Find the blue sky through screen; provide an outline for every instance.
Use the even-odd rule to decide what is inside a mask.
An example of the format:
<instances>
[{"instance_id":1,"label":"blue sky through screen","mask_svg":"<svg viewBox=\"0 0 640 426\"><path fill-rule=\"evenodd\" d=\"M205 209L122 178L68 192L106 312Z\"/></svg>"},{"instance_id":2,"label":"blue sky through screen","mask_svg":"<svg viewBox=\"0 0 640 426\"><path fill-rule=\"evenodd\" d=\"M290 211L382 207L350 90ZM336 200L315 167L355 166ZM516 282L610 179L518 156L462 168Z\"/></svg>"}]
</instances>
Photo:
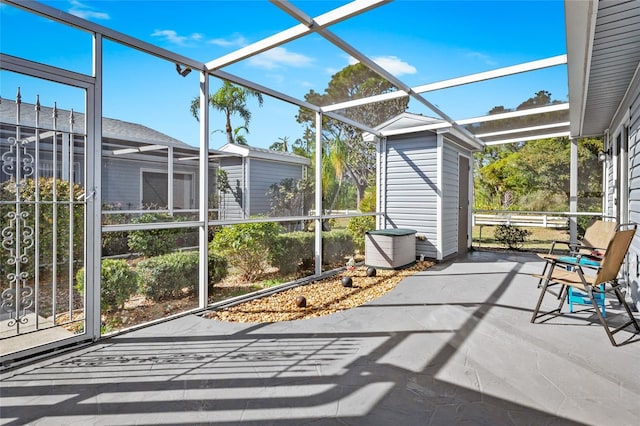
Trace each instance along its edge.
<instances>
[{"instance_id":1,"label":"blue sky through screen","mask_svg":"<svg viewBox=\"0 0 640 426\"><path fill-rule=\"evenodd\" d=\"M414 86L545 58L565 53L564 10L562 0L518 1L406 1L400 0L376 8L364 14L330 27L331 31L384 66L408 85ZM43 3L199 61L207 62L298 24L268 1L190 1L54 0ZM198 74L194 72L184 78L175 73L175 65L107 40L104 50L104 116L143 124L192 145L198 144L198 124L189 111L189 103L198 92ZM231 65L223 70L300 99L311 90L323 92L334 73L353 62L352 58L318 35L310 35L253 58ZM81 31L31 15L5 4L1 5L0 50L5 53L87 74L91 74L91 36ZM425 94L426 98L455 119L484 115L496 105L513 108L540 90L548 90L554 99L566 101L568 96L566 66L508 78ZM299 108L266 97L262 109L252 102L249 106L253 114L246 138L251 145L266 147L285 136L291 142L302 137L303 127L294 120ZM0 83L1 97L13 99L16 85L20 85L26 103L39 92L43 103L41 89L32 81L3 71ZM347 3L335 1L293 1L298 8L314 17ZM212 113L211 125L212 137L211 148L218 148L225 143L223 116ZM83 110L76 97L67 100L62 92L56 100L59 107ZM436 116L422 105L411 101L409 111ZM213 77L210 88L214 91L222 84ZM237 117L232 125L241 126Z\"/></svg>"}]
</instances>

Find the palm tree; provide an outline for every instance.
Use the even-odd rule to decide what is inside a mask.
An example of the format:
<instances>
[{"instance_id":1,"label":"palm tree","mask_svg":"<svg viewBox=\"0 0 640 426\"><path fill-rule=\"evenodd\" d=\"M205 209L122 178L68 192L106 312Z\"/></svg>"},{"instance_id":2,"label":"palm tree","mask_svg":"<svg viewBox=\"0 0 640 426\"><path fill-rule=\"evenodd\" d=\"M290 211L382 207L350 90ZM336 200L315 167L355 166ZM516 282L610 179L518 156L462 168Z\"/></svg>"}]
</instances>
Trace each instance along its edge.
<instances>
[{"instance_id":1,"label":"palm tree","mask_svg":"<svg viewBox=\"0 0 640 426\"><path fill-rule=\"evenodd\" d=\"M247 139L245 135L240 134L240 131L243 130L248 134L249 132L248 128L245 126L240 126L233 129L233 143L235 143L239 145L243 145L247 146L249 145ZM218 128L211 133L215 133L219 132L221 133L226 131Z\"/></svg>"},{"instance_id":2,"label":"palm tree","mask_svg":"<svg viewBox=\"0 0 640 426\"><path fill-rule=\"evenodd\" d=\"M288 144L289 138L286 136L282 137L281 137L268 148L271 150L287 152L288 152Z\"/></svg>"},{"instance_id":3,"label":"palm tree","mask_svg":"<svg viewBox=\"0 0 640 426\"><path fill-rule=\"evenodd\" d=\"M226 118L225 129L227 137L227 142L231 144L235 143L234 133L236 133L231 125L231 116L237 113L244 121L244 125L240 127L247 129L251 117L251 113L247 108L246 104L249 98L253 97L257 99L259 106L262 106L263 102L262 94L256 91L233 85L232 83L225 81L219 89L209 97L209 102L213 108L224 113ZM199 111L200 101L198 96L192 100L190 111L196 119L199 119Z\"/></svg>"}]
</instances>

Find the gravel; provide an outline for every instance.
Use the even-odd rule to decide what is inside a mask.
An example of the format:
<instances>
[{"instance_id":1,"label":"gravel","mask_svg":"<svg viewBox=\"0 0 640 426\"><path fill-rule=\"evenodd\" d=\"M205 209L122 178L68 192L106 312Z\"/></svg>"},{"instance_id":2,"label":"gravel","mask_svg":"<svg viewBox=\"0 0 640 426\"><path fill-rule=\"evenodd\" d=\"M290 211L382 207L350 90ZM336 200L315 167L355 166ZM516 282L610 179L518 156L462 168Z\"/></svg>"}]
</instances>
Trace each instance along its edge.
<instances>
[{"instance_id":1,"label":"gravel","mask_svg":"<svg viewBox=\"0 0 640 426\"><path fill-rule=\"evenodd\" d=\"M257 323L265 323L306 319L327 315L353 308L373 300L390 291L403 279L420 271L426 270L432 266L434 262L420 261L408 268L400 270L386 270L378 269L375 277L367 277L366 272L367 266L361 266L351 270L347 270L332 277L317 281L226 308L205 314L206 318L230 322ZM353 283L352 287L346 287L342 285L341 280L345 276L351 276ZM306 307L297 307L296 300L300 295L306 299Z\"/></svg>"}]
</instances>

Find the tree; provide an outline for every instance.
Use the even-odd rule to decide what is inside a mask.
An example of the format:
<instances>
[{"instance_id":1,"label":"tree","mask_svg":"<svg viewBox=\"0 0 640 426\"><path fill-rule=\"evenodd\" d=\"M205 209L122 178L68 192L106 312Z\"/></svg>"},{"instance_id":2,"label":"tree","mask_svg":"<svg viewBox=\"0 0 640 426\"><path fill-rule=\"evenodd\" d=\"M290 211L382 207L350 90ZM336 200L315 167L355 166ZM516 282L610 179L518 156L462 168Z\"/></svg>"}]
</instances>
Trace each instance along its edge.
<instances>
[{"instance_id":1,"label":"tree","mask_svg":"<svg viewBox=\"0 0 640 426\"><path fill-rule=\"evenodd\" d=\"M569 121L569 115L568 111L556 111L542 114L538 114L512 118L499 120L495 120L481 123L472 124L466 127L474 134L478 134L509 129L523 128L550 123ZM534 96L519 104L515 111L520 111L533 108L536 108L563 103L559 100L553 100L550 92L544 90L540 90L534 94ZM508 109L503 106L496 106L490 110L488 114L492 115L514 111L513 109Z\"/></svg>"},{"instance_id":2,"label":"tree","mask_svg":"<svg viewBox=\"0 0 640 426\"><path fill-rule=\"evenodd\" d=\"M236 129L244 128L248 132L248 127L251 117L251 113L247 108L247 101L252 97L257 99L259 106L262 106L263 102L262 94L256 91L236 86L229 82L225 81L219 89L209 97L209 104L215 109L225 114L225 130L227 137L227 142L231 144L235 143L234 135L234 130L231 125L231 116L235 114L239 115L244 122L243 126L237 127ZM199 119L199 113L200 101L199 97L195 97L192 101L190 111L196 119Z\"/></svg>"},{"instance_id":3,"label":"tree","mask_svg":"<svg viewBox=\"0 0 640 426\"><path fill-rule=\"evenodd\" d=\"M277 141L270 145L269 149L272 150L277 151L288 152L289 142L289 138L286 136L282 137L279 137Z\"/></svg>"},{"instance_id":4,"label":"tree","mask_svg":"<svg viewBox=\"0 0 640 426\"><path fill-rule=\"evenodd\" d=\"M532 141L493 151L490 155L482 157L483 161L476 161L476 175L475 183L476 204L474 208L535 210L558 211L567 210L569 198L570 164L570 140L564 137ZM597 152L602 149L602 139L579 139L578 144L578 196L580 210L596 211L600 210L602 169L597 159Z\"/></svg>"},{"instance_id":5,"label":"tree","mask_svg":"<svg viewBox=\"0 0 640 426\"><path fill-rule=\"evenodd\" d=\"M361 130L345 123L325 117L323 121L322 139L324 144L338 140L343 142L347 150L344 170L347 178L356 185L358 203L362 198L367 187L375 176L375 147L371 144L364 142ZM304 96L306 101L317 105L328 105L385 93L397 90L393 85L362 64L358 63L346 67L334 75L325 90L322 94L312 90ZM408 96L381 102L369 104L338 111L336 112L370 127L374 127L405 111L409 101ZM297 117L297 121L306 125L304 137L308 145L312 145L315 138L315 114L309 110L301 108Z\"/></svg>"}]
</instances>

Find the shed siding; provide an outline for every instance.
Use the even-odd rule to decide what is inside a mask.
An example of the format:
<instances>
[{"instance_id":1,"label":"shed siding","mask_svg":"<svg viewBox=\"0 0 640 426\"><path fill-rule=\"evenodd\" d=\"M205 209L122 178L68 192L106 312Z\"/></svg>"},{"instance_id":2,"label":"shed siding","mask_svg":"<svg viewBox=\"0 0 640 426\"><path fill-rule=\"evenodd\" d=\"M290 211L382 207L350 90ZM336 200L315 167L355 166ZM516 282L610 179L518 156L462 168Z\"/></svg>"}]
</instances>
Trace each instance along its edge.
<instances>
[{"instance_id":1,"label":"shed siding","mask_svg":"<svg viewBox=\"0 0 640 426\"><path fill-rule=\"evenodd\" d=\"M228 182L231 188L226 193L221 194L220 213L220 219L225 220L244 219L243 204L244 191L243 162L242 158L224 158L220 160L220 168L227 173Z\"/></svg>"},{"instance_id":2,"label":"shed siding","mask_svg":"<svg viewBox=\"0 0 640 426\"><path fill-rule=\"evenodd\" d=\"M141 208L141 183L141 170L147 171L168 172L168 167L166 161L159 161L141 156L137 159L120 157L104 156L103 160L102 181L103 203L108 205L119 204L122 209L136 209ZM196 167L174 164L174 172L192 175L192 195L190 208L197 208L198 198L198 171Z\"/></svg>"},{"instance_id":3,"label":"shed siding","mask_svg":"<svg viewBox=\"0 0 640 426\"><path fill-rule=\"evenodd\" d=\"M632 100L630 107L629 136L634 138L629 141L629 221L633 223L640 223L640 88L631 94ZM629 261L629 282L631 290L631 297L637 308L640 308L640 273L637 260L640 255L640 237L637 232L630 249ZM637 83L634 87L640 87Z\"/></svg>"},{"instance_id":4,"label":"shed siding","mask_svg":"<svg viewBox=\"0 0 640 426\"><path fill-rule=\"evenodd\" d=\"M269 195L270 186L283 180L288 178L292 178L296 180L301 179L303 174L303 166L294 164L286 164L273 161L258 159L251 159L249 168L250 204L248 211L248 215L269 215L271 208L271 199Z\"/></svg>"},{"instance_id":5,"label":"shed siding","mask_svg":"<svg viewBox=\"0 0 640 426\"><path fill-rule=\"evenodd\" d=\"M443 234L441 237L443 241L443 258L458 252L458 218L459 214L458 203L459 187L458 164L458 151L446 142L444 146L443 167L443 219Z\"/></svg>"},{"instance_id":6,"label":"shed siding","mask_svg":"<svg viewBox=\"0 0 640 426\"><path fill-rule=\"evenodd\" d=\"M436 258L437 254L436 248L437 234L437 166L436 135L423 133L406 137L388 137L387 144L386 199L387 227L415 229L418 233L426 234L426 241L416 240L416 255L422 254L430 258Z\"/></svg>"}]
</instances>

